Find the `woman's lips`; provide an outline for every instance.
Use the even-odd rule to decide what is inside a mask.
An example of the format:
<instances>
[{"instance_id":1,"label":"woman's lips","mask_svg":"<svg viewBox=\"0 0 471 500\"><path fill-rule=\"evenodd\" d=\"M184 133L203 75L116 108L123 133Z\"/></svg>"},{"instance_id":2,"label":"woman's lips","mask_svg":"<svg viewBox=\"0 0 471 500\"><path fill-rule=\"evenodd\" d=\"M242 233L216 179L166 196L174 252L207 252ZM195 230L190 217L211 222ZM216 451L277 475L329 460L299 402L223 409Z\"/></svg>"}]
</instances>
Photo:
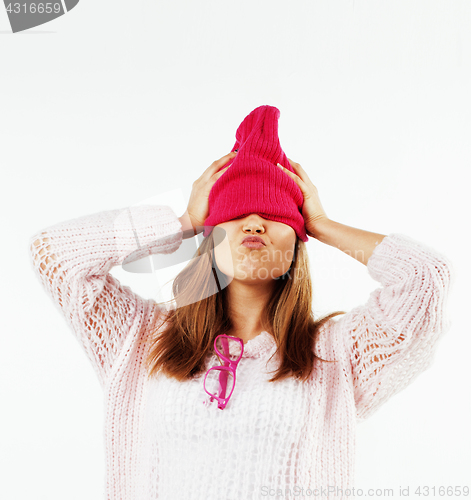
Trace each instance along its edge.
<instances>
[{"instance_id":1,"label":"woman's lips","mask_svg":"<svg viewBox=\"0 0 471 500\"><path fill-rule=\"evenodd\" d=\"M248 248L259 249L264 247L265 246L263 243L254 241L246 241L242 243L242 245Z\"/></svg>"},{"instance_id":2,"label":"woman's lips","mask_svg":"<svg viewBox=\"0 0 471 500\"><path fill-rule=\"evenodd\" d=\"M250 236L247 236L242 240L241 245L242 245L248 248L259 249L265 246L266 246L265 242L261 237L253 235L248 235Z\"/></svg>"}]
</instances>

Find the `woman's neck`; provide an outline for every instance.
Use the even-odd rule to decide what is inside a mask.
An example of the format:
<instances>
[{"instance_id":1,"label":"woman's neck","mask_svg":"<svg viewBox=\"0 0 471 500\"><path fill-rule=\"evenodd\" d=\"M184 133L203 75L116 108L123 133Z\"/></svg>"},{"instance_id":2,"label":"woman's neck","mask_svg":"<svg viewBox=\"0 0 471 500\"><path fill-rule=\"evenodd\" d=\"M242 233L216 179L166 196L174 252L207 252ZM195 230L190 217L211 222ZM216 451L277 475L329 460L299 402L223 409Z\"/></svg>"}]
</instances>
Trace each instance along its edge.
<instances>
[{"instance_id":1,"label":"woman's neck","mask_svg":"<svg viewBox=\"0 0 471 500\"><path fill-rule=\"evenodd\" d=\"M227 289L230 318L233 326L229 335L236 336L242 339L244 343L260 334L263 329L262 316L271 297L275 283L274 281L249 285L239 281L234 280L228 285Z\"/></svg>"}]
</instances>

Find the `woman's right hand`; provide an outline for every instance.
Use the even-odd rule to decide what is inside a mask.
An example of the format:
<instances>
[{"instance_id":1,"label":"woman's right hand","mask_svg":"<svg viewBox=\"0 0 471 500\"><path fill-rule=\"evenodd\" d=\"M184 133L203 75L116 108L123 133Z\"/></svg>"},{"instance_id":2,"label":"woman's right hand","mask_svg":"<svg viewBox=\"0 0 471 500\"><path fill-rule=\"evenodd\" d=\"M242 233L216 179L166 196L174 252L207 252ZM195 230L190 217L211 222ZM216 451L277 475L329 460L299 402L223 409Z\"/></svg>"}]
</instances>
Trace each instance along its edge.
<instances>
[{"instance_id":1,"label":"woman's right hand","mask_svg":"<svg viewBox=\"0 0 471 500\"><path fill-rule=\"evenodd\" d=\"M186 237L190 237L203 231L204 223L209 214L209 195L212 187L219 178L226 172L229 167L221 168L237 156L237 152L232 152L215 161L214 161L193 184L191 193L186 212L180 219ZM187 231L191 229L195 230L193 234L188 235ZM191 224L192 227L187 227Z\"/></svg>"}]
</instances>

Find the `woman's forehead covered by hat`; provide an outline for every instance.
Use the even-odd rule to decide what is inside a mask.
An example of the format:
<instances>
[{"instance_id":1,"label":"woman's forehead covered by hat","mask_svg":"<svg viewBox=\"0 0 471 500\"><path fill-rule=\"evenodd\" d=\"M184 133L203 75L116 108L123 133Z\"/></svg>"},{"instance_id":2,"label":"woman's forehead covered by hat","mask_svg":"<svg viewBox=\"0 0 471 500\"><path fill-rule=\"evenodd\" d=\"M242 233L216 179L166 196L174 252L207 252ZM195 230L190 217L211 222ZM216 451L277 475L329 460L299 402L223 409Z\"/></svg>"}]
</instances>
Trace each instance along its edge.
<instances>
[{"instance_id":1,"label":"woman's forehead covered by hat","mask_svg":"<svg viewBox=\"0 0 471 500\"><path fill-rule=\"evenodd\" d=\"M257 108L244 118L236 132L236 142L232 150L239 150L227 171L214 183L209 196L209 216L205 222L205 226L211 226L203 232L206 237L210 232L210 228L226 221L242 217L252 213L263 214L265 218L290 225L304 242L308 241L301 212L304 199L299 186L277 167L277 162L293 172L286 155L281 147L278 135L278 121L281 113L276 107L265 105Z\"/></svg>"}]
</instances>

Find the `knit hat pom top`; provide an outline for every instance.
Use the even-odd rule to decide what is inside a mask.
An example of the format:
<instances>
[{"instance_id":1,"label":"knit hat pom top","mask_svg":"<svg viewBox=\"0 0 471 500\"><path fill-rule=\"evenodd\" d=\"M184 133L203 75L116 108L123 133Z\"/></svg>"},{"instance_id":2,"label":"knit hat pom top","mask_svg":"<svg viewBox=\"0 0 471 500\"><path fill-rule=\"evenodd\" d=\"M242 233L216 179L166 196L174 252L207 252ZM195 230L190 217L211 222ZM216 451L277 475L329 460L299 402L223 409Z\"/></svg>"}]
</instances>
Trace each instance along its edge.
<instances>
[{"instance_id":1,"label":"knit hat pom top","mask_svg":"<svg viewBox=\"0 0 471 500\"><path fill-rule=\"evenodd\" d=\"M214 183L209 196L209 215L205 222L204 237L209 236L213 226L235 219L243 218L251 214L255 213L266 219L284 223L292 227L302 241L308 241L302 214L303 194L297 183L278 167L277 163L294 173L294 171L281 147L278 135L278 120L281 113L276 107L265 105L253 110L242 122L236 132L236 142L231 151L238 150L237 156L222 168L231 167Z\"/></svg>"}]
</instances>

